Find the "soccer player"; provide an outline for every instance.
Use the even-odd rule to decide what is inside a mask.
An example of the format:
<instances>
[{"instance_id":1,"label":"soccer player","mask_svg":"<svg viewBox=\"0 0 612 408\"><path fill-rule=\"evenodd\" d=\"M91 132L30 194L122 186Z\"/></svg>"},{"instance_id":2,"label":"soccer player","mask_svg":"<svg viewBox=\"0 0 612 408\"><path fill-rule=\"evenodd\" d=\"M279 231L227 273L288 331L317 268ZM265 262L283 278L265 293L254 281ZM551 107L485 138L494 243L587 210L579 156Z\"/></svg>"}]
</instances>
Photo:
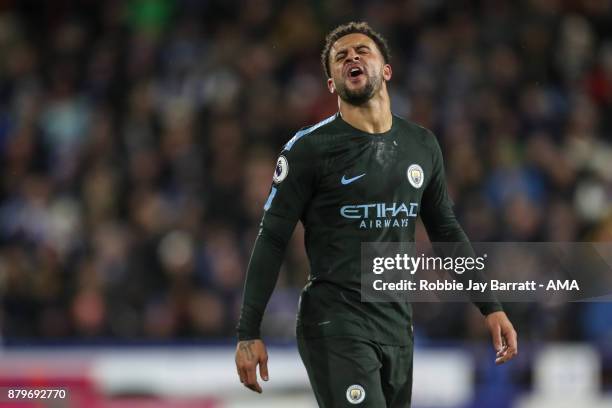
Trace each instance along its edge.
<instances>
[{"instance_id":1,"label":"soccer player","mask_svg":"<svg viewBox=\"0 0 612 408\"><path fill-rule=\"evenodd\" d=\"M329 92L338 94L339 112L315 125L301 130L285 145L276 165L272 185L248 268L238 332L236 363L241 382L255 392L263 392L255 373L258 364L262 380L268 381L266 348L260 336L260 325L265 308L276 282L286 246L299 219L305 227L305 241L311 272L300 298L297 326L298 348L320 407L333 408L355 406L381 408L409 407L411 398L413 341L411 308L409 303L389 302L374 303L360 302L360 246L362 242L414 242L416 210L422 219L432 242L469 242L454 215L447 192L441 151L436 139L430 131L392 114L387 86L392 77L388 47L385 39L366 24L352 22L338 27L327 36L321 58ZM476 303L491 334L498 364L508 361L517 353L516 333L500 304L494 301ZM400 210L380 213L365 205L373 203Z\"/></svg>"}]
</instances>

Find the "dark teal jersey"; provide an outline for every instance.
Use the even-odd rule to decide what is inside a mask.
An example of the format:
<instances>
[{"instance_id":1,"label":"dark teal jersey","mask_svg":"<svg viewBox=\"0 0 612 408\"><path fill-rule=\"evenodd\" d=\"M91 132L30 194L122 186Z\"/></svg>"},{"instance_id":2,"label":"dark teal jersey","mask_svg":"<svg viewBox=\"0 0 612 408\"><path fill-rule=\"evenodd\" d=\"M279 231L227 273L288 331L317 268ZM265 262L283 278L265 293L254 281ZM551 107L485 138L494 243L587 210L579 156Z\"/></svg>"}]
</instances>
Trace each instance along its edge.
<instances>
[{"instance_id":1,"label":"dark teal jersey","mask_svg":"<svg viewBox=\"0 0 612 408\"><path fill-rule=\"evenodd\" d=\"M362 242L414 242L416 217L421 217L433 242L466 242L467 238L455 218L447 191L441 150L433 134L426 129L394 115L391 129L384 133L372 134L356 129L343 120L339 113L313 126L299 131L285 146L278 160L269 197L265 205L260 230L249 265L238 332L240 340L259 337L259 327L263 313L276 281L286 245L298 220L305 226L305 242L311 273L300 299L297 333L301 336L358 335L386 344L408 344L412 317L410 303L361 302L361 277L360 258ZM498 303L483 303L478 305L484 314L501 308Z\"/></svg>"}]
</instances>

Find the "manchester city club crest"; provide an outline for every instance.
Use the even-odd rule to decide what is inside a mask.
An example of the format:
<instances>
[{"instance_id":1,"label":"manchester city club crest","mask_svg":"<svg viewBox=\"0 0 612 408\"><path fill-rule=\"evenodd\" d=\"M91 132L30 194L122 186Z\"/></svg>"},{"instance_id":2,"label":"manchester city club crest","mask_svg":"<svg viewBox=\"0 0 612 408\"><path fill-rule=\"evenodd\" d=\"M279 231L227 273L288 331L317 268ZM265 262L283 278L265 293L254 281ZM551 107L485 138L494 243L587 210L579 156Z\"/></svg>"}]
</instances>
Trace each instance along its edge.
<instances>
[{"instance_id":1,"label":"manchester city club crest","mask_svg":"<svg viewBox=\"0 0 612 408\"><path fill-rule=\"evenodd\" d=\"M422 186L424 179L424 173L420 165L416 164L413 164L408 167L407 172L407 176L408 180L413 187L418 188Z\"/></svg>"},{"instance_id":2,"label":"manchester city club crest","mask_svg":"<svg viewBox=\"0 0 612 408\"><path fill-rule=\"evenodd\" d=\"M348 387L346 393L346 397L350 404L358 404L364 401L365 397L365 391L363 387L359 385L355 384Z\"/></svg>"},{"instance_id":3,"label":"manchester city club crest","mask_svg":"<svg viewBox=\"0 0 612 408\"><path fill-rule=\"evenodd\" d=\"M288 161L287 160L284 156L280 156L277 161L276 166L273 177L273 181L277 184L281 182L287 177L289 169Z\"/></svg>"}]
</instances>

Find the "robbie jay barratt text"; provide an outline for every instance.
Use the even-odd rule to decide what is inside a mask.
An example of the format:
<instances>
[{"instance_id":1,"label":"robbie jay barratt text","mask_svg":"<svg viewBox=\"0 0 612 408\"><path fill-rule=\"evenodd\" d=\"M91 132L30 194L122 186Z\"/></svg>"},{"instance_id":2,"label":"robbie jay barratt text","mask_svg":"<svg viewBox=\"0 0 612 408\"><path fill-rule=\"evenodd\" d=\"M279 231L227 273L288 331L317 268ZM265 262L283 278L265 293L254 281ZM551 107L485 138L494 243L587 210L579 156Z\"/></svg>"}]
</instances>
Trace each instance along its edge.
<instances>
[{"instance_id":1,"label":"robbie jay barratt text","mask_svg":"<svg viewBox=\"0 0 612 408\"><path fill-rule=\"evenodd\" d=\"M546 291L553 290L580 291L579 285L576 280L550 280L546 283L538 283L534 280L530 280L521 282L504 282L497 280L492 280L489 282L480 282L469 280L467 287L461 282L454 280L442 280L430 281L422 279L417 282L404 279L397 282L385 282L382 280L376 280L372 283L375 291L415 291L419 290L424 291L474 291L483 293L487 290L496 291L535 291L539 288L545 289Z\"/></svg>"}]
</instances>

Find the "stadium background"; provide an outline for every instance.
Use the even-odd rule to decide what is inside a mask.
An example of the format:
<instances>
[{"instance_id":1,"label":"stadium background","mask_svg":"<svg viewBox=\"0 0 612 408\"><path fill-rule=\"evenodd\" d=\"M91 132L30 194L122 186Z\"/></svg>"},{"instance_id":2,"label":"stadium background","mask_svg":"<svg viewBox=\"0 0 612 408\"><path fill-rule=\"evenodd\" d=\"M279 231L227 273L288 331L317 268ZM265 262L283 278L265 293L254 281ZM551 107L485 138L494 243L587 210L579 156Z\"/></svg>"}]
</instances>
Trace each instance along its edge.
<instances>
[{"instance_id":1,"label":"stadium background","mask_svg":"<svg viewBox=\"0 0 612 408\"><path fill-rule=\"evenodd\" d=\"M248 406L313 406L293 344L296 301L308 272L298 226L264 322L264 333L271 347L271 382L263 396L250 395L240 385L234 372L232 350L245 270L279 149L298 129L328 116L336 110L336 97L327 93L319 59L325 33L339 23L364 19L388 38L392 52L393 79L390 88L393 111L435 131L444 150L449 186L461 223L472 241L608 241L612 239L612 4L607 0L443 1L245 1L198 0L69 1L1 0L0 5L0 267L1 321L0 385L69 385L75 389L66 406ZM574 399L582 406L611 406L604 394L612 389L612 307L606 303L567 304L547 307L517 303L506 306L520 336L520 355L506 367L495 368L487 333L474 306L430 304L416 306L417 365L415 375L415 405L457 407L543 407ZM419 227L418 239L427 240L423 228Z\"/></svg>"}]
</instances>

